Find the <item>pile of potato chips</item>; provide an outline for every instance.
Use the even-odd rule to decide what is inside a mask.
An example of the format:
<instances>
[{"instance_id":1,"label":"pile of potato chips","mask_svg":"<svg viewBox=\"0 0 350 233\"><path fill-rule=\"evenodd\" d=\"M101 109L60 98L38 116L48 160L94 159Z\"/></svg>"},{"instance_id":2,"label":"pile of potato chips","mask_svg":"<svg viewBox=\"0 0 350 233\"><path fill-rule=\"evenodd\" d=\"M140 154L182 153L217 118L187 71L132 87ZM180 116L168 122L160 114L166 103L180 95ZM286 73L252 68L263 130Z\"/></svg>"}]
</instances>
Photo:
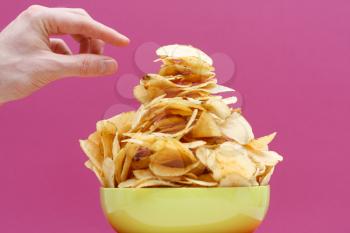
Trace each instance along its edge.
<instances>
[{"instance_id":1,"label":"pile of potato chips","mask_svg":"<svg viewBox=\"0 0 350 233\"><path fill-rule=\"evenodd\" d=\"M94 172L104 187L134 188L149 187L214 187L223 186L227 187L267 185L276 165L282 158L278 153L269 150L268 145L275 137L275 133L259 138L255 138L251 127L239 109L234 109L229 106L237 101L235 97L224 98L216 94L224 92L233 92L233 89L217 84L211 58L203 52L190 46L178 45L170 45L159 48L156 52L162 64L158 74L148 74L143 77L139 85L134 88L134 96L142 103L137 111L125 112L109 119L97 122L97 130L86 139L80 141L81 147L89 159L85 165Z\"/></svg>"}]
</instances>

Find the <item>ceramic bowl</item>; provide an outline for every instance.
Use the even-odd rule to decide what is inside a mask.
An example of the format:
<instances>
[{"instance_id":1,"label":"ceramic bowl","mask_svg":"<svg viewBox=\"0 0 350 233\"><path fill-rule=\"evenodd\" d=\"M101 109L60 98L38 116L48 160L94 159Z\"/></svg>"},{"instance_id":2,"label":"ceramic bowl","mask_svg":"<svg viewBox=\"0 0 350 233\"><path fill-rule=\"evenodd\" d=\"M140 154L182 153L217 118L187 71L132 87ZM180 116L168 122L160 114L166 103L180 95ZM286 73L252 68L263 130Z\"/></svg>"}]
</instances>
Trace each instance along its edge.
<instances>
[{"instance_id":1,"label":"ceramic bowl","mask_svg":"<svg viewBox=\"0 0 350 233\"><path fill-rule=\"evenodd\" d=\"M101 203L105 215L112 227L119 233L231 233L251 233L260 225L267 211L269 204L269 198L270 190L269 186L260 186L258 187L207 188L119 188L104 188L100 189Z\"/></svg>"}]
</instances>

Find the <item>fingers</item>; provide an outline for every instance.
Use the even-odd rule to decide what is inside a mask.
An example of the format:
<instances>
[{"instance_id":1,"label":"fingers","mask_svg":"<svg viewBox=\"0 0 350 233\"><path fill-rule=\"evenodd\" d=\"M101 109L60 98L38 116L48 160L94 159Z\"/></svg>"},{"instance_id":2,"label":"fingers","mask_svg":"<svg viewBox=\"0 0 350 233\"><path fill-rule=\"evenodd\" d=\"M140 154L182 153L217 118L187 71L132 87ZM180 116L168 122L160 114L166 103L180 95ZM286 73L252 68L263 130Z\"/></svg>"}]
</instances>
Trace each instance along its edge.
<instances>
[{"instance_id":1,"label":"fingers","mask_svg":"<svg viewBox=\"0 0 350 233\"><path fill-rule=\"evenodd\" d=\"M115 30L100 23L91 18L89 15L80 10L69 10L50 8L43 8L41 11L43 11L41 19L45 28L49 35L56 34L62 34L81 35L87 38L98 39L110 44L120 46L126 45L129 43L129 39L125 36ZM35 11L39 11L37 7Z\"/></svg>"},{"instance_id":2,"label":"fingers","mask_svg":"<svg viewBox=\"0 0 350 233\"><path fill-rule=\"evenodd\" d=\"M114 74L117 70L117 62L113 58L105 56L100 55L88 54L80 54L78 55L73 55L69 56L61 55L56 55L55 58L56 62L59 64L54 72L54 76L59 77L79 76L84 77L91 77Z\"/></svg>"},{"instance_id":3,"label":"fingers","mask_svg":"<svg viewBox=\"0 0 350 233\"><path fill-rule=\"evenodd\" d=\"M54 38L50 38L50 45L49 45L52 52L59 54L70 55L72 54L72 52L66 43L61 39Z\"/></svg>"},{"instance_id":4,"label":"fingers","mask_svg":"<svg viewBox=\"0 0 350 233\"><path fill-rule=\"evenodd\" d=\"M76 41L80 43L80 53L86 53L99 54L103 54L104 48L105 43L102 40L96 39L87 38L83 36L79 35L74 35L73 37Z\"/></svg>"}]
</instances>

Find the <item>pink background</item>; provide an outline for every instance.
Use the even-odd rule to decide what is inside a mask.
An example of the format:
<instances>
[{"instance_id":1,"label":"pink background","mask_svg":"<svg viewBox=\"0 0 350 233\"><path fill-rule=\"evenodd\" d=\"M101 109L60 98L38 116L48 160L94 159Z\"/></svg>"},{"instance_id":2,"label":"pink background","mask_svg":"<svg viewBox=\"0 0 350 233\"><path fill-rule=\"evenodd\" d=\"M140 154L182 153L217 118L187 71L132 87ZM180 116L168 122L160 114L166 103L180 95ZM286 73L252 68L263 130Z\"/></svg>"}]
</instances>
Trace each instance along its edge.
<instances>
[{"instance_id":1,"label":"pink background","mask_svg":"<svg viewBox=\"0 0 350 233\"><path fill-rule=\"evenodd\" d=\"M245 114L254 127L256 135L262 135L278 130L278 137L271 147L285 155L285 160L278 168L272 180L272 201L268 215L258 232L270 233L349 232L348 213L349 207L349 168L350 96L350 4L348 0L284 0L196 1L122 1L110 0L88 1L47 1L35 2L51 6L83 7L97 19L116 28L130 37L133 43L127 48L107 48L107 53L117 58L120 65L119 74L106 78L80 79L67 79L54 83L26 99L0 107L0 231L8 233L17 232L82 232L86 233L112 232L105 220L99 207L98 186L96 178L82 166L85 158L78 145L78 139L83 138L94 129L95 122L103 117L107 109L114 104L125 104L118 111L125 111L134 101L126 99L116 93L116 80L125 73L141 75L134 62L135 49L145 42L154 42L160 44L179 43L192 44L211 54L222 52L232 57L236 66L235 78L227 83L243 94ZM1 28L34 1L2 1L0 23ZM131 92L131 85L124 81L121 86Z\"/></svg>"}]
</instances>

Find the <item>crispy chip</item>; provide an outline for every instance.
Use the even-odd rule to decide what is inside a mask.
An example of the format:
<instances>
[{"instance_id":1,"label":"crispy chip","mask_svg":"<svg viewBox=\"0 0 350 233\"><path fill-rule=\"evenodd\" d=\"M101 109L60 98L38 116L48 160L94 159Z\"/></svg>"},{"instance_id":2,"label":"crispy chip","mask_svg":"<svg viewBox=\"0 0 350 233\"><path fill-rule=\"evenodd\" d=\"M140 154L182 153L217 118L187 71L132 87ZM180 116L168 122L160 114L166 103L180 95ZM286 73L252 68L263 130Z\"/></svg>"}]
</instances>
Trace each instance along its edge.
<instances>
[{"instance_id":1,"label":"crispy chip","mask_svg":"<svg viewBox=\"0 0 350 233\"><path fill-rule=\"evenodd\" d=\"M187 142L189 143L183 143L183 145L189 149L194 149L202 146L206 144L206 141L200 140L196 140L198 141Z\"/></svg>"},{"instance_id":2,"label":"crispy chip","mask_svg":"<svg viewBox=\"0 0 350 233\"><path fill-rule=\"evenodd\" d=\"M113 160L115 159L118 154L120 150L119 138L119 134L117 131L116 133L113 140L112 147L112 156Z\"/></svg>"},{"instance_id":3,"label":"crispy chip","mask_svg":"<svg viewBox=\"0 0 350 233\"><path fill-rule=\"evenodd\" d=\"M222 119L225 119L231 115L231 111L229 107L221 100L216 99L212 98L205 102L204 107L210 112Z\"/></svg>"},{"instance_id":4,"label":"crispy chip","mask_svg":"<svg viewBox=\"0 0 350 233\"><path fill-rule=\"evenodd\" d=\"M111 158L113 157L112 152L112 148L114 137L114 135L112 134L110 134L104 131L102 131L101 134L101 140L103 148L104 158L108 157Z\"/></svg>"},{"instance_id":5,"label":"crispy chip","mask_svg":"<svg viewBox=\"0 0 350 233\"><path fill-rule=\"evenodd\" d=\"M140 181L134 178L130 178L132 179L129 179L120 183L119 182L118 188L129 188L136 187L139 182L140 184Z\"/></svg>"},{"instance_id":6,"label":"crispy chip","mask_svg":"<svg viewBox=\"0 0 350 233\"><path fill-rule=\"evenodd\" d=\"M224 124L221 127L222 133L226 136L234 140L243 145L245 145L249 143L254 137L251 126L249 124L243 116L237 112L233 112L226 120Z\"/></svg>"},{"instance_id":7,"label":"crispy chip","mask_svg":"<svg viewBox=\"0 0 350 233\"><path fill-rule=\"evenodd\" d=\"M115 167L115 178L118 184L122 182L121 176L124 163L125 159L125 148L122 148L114 159Z\"/></svg>"},{"instance_id":8,"label":"crispy chip","mask_svg":"<svg viewBox=\"0 0 350 233\"><path fill-rule=\"evenodd\" d=\"M255 186L259 184L256 181L252 180L250 180L240 175L235 173L232 173L220 180L220 182L219 186L224 187L240 187Z\"/></svg>"},{"instance_id":9,"label":"crispy chip","mask_svg":"<svg viewBox=\"0 0 350 233\"><path fill-rule=\"evenodd\" d=\"M143 169L139 170L134 170L133 173L137 180L138 179L141 180L139 179L153 178L155 177L151 172L149 169Z\"/></svg>"},{"instance_id":10,"label":"crispy chip","mask_svg":"<svg viewBox=\"0 0 350 233\"><path fill-rule=\"evenodd\" d=\"M103 162L102 169L105 180L106 187L111 188L115 187L114 183L115 177L114 178L115 170L115 165L112 159L108 157L106 157Z\"/></svg>"},{"instance_id":11,"label":"crispy chip","mask_svg":"<svg viewBox=\"0 0 350 233\"><path fill-rule=\"evenodd\" d=\"M138 188L153 187L179 187L179 185L177 185L171 182L162 180L146 180L143 182L141 182L134 187Z\"/></svg>"},{"instance_id":12,"label":"crispy chip","mask_svg":"<svg viewBox=\"0 0 350 233\"><path fill-rule=\"evenodd\" d=\"M100 147L91 141L89 140L80 140L80 145L85 154L87 155L91 162L93 166L100 170L102 170L103 155L101 153Z\"/></svg>"},{"instance_id":13,"label":"crispy chip","mask_svg":"<svg viewBox=\"0 0 350 233\"><path fill-rule=\"evenodd\" d=\"M218 185L217 182L210 182L199 180L188 178L184 178L188 181L195 185L209 187L217 186Z\"/></svg>"},{"instance_id":14,"label":"crispy chip","mask_svg":"<svg viewBox=\"0 0 350 233\"><path fill-rule=\"evenodd\" d=\"M215 137L219 137L221 136L221 132L219 127L214 119L211 115L204 111L204 112L201 113L200 117L194 126L191 132L192 137L196 138Z\"/></svg>"},{"instance_id":15,"label":"crispy chip","mask_svg":"<svg viewBox=\"0 0 350 233\"><path fill-rule=\"evenodd\" d=\"M250 147L255 150L259 150L257 151L263 150L267 151L268 149L268 144L275 138L276 134L276 132L273 133L269 135L252 140L248 145Z\"/></svg>"},{"instance_id":16,"label":"crispy chip","mask_svg":"<svg viewBox=\"0 0 350 233\"><path fill-rule=\"evenodd\" d=\"M202 51L198 49L191 46L189 46L174 44L175 45L170 45L161 47L156 50L156 54L160 57L172 57L176 58L189 57L196 57L204 61L210 65L212 65L213 62L211 58L206 54Z\"/></svg>"},{"instance_id":17,"label":"crispy chip","mask_svg":"<svg viewBox=\"0 0 350 233\"><path fill-rule=\"evenodd\" d=\"M270 180L275 168L274 166L268 166L265 172L262 176L258 177L258 182L259 180L260 185L269 185L267 184L271 181Z\"/></svg>"},{"instance_id":18,"label":"crispy chip","mask_svg":"<svg viewBox=\"0 0 350 233\"><path fill-rule=\"evenodd\" d=\"M86 161L85 163L85 167L92 171L95 174L99 181L102 186L105 186L105 181L103 176L102 171L99 170L95 167L93 165L91 162L92 161Z\"/></svg>"}]
</instances>

